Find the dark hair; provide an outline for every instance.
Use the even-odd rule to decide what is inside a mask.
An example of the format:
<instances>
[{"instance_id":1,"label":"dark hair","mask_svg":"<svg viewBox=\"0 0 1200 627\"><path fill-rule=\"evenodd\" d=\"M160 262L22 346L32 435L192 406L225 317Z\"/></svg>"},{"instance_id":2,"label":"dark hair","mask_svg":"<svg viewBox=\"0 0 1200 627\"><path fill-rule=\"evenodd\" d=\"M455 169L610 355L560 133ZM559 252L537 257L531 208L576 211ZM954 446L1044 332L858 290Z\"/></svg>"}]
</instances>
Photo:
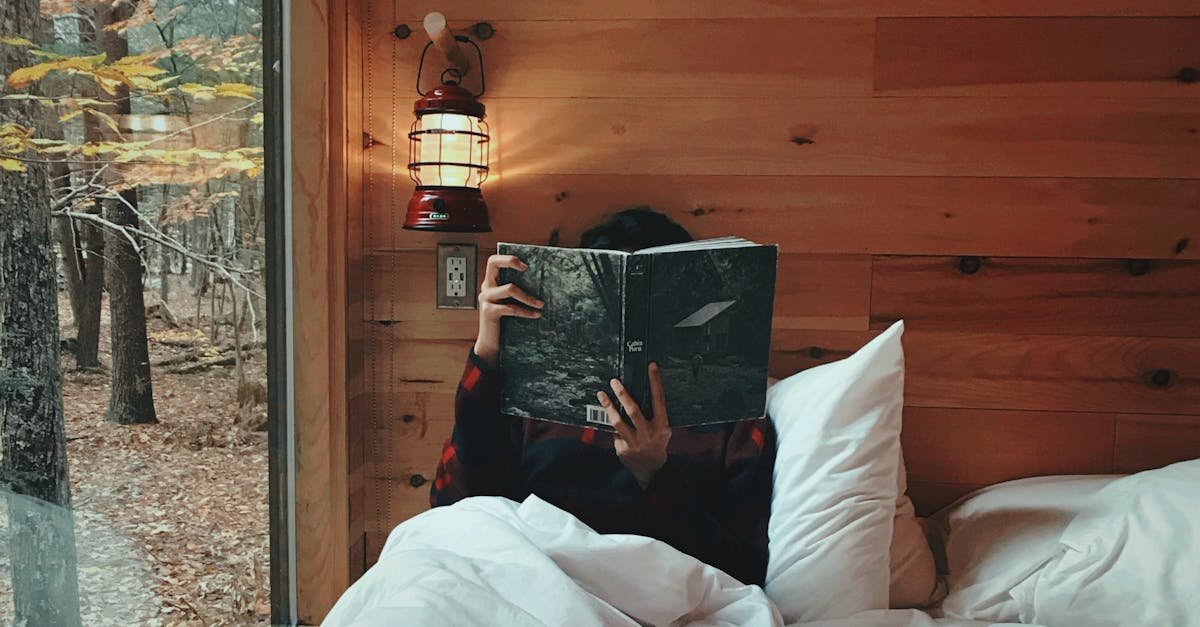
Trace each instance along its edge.
<instances>
[{"instance_id":1,"label":"dark hair","mask_svg":"<svg viewBox=\"0 0 1200 627\"><path fill-rule=\"evenodd\" d=\"M693 237L681 226L664 214L657 212L647 206L637 206L618 212L603 223L585 231L581 237L580 248L587 248L620 250L624 249L633 250L692 241Z\"/></svg>"}]
</instances>

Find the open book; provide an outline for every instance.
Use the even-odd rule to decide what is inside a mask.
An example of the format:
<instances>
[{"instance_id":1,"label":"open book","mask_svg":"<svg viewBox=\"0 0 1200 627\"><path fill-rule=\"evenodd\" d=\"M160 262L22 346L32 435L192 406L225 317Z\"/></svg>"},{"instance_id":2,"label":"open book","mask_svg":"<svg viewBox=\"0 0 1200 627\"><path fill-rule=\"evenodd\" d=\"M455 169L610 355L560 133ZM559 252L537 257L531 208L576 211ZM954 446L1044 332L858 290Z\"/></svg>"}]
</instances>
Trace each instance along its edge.
<instances>
[{"instance_id":1,"label":"open book","mask_svg":"<svg viewBox=\"0 0 1200 627\"><path fill-rule=\"evenodd\" d=\"M517 256L529 266L524 272L502 269L498 283L514 283L545 302L541 319L503 318L501 325L500 365L506 377L502 410L506 414L611 430L607 415L596 399L596 391L610 392L609 379L619 378L648 417L652 414L647 367L652 360L660 367L671 426L686 426L761 417L764 411L778 249L773 245L759 245L739 238L725 237L627 252L499 243L498 252Z\"/></svg>"}]
</instances>

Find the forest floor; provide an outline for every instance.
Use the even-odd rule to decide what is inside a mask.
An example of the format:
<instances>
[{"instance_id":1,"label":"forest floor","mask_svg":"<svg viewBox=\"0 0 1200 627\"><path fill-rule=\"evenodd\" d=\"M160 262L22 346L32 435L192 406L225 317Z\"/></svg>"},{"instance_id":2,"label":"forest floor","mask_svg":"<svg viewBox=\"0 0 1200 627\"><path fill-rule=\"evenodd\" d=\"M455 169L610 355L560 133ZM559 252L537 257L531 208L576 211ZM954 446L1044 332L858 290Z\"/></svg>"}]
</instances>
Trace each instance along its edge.
<instances>
[{"instance_id":1,"label":"forest floor","mask_svg":"<svg viewBox=\"0 0 1200 627\"><path fill-rule=\"evenodd\" d=\"M269 563L267 433L253 429L251 423L265 423L266 403L240 409L234 366L216 366L188 374L169 374L164 366L152 369L157 425L118 425L105 420L109 391L109 373L74 371L74 356L65 352L62 359L64 412L75 526L82 619L84 625L240 625L269 623ZM202 361L216 356L219 344L232 345L231 328L224 326L216 344L210 342L208 318L200 318L200 329L193 328L194 305L177 304L178 327L157 318L148 319L151 364L192 354ZM0 624L7 624L12 614L6 547L0 550ZM265 352L260 348L249 353L244 363L247 381L266 387ZM101 322L100 361L111 365L107 296ZM64 294L59 303L61 338L75 337L70 308ZM7 510L0 506L0 539L7 536ZM148 291L147 304L157 300Z\"/></svg>"}]
</instances>

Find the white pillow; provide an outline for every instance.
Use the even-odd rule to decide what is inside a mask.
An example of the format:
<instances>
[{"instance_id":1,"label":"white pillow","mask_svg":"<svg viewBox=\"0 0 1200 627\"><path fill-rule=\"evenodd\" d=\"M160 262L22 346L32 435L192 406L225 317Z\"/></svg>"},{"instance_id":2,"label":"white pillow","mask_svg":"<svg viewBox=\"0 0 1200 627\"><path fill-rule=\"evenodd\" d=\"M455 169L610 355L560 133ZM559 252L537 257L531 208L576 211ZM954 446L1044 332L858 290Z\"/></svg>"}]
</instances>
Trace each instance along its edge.
<instances>
[{"instance_id":1,"label":"white pillow","mask_svg":"<svg viewBox=\"0 0 1200 627\"><path fill-rule=\"evenodd\" d=\"M893 520L893 532L890 551L889 607L894 608L919 608L928 606L932 600L937 582L935 560L920 521L916 518L914 506L907 494L907 474L902 454L898 466L896 511Z\"/></svg>"},{"instance_id":2,"label":"white pillow","mask_svg":"<svg viewBox=\"0 0 1200 627\"><path fill-rule=\"evenodd\" d=\"M1047 476L1012 481L994 485L966 496L930 517L927 524L935 556L942 558L938 568L946 574L948 594L942 601L940 613L946 617L1001 622L1016 622L1021 608L1010 594L1013 588L1039 569L1057 553L1060 534L1095 493L1116 479L1111 476Z\"/></svg>"},{"instance_id":3,"label":"white pillow","mask_svg":"<svg viewBox=\"0 0 1200 627\"><path fill-rule=\"evenodd\" d=\"M1087 625L1091 627L1150 625L1169 627L1200 627L1200 459L1132 475L1112 483L1097 493L1089 507L1072 521L1059 540L1061 550L1042 570L1012 592L1021 604L1020 620L1048 625Z\"/></svg>"},{"instance_id":4,"label":"white pillow","mask_svg":"<svg viewBox=\"0 0 1200 627\"><path fill-rule=\"evenodd\" d=\"M897 493L904 368L901 340L904 324L899 321L850 357L798 373L769 388L766 411L772 418L779 438L769 530L770 552L765 589L788 623L846 617L864 610L889 608L889 552Z\"/></svg>"}]
</instances>

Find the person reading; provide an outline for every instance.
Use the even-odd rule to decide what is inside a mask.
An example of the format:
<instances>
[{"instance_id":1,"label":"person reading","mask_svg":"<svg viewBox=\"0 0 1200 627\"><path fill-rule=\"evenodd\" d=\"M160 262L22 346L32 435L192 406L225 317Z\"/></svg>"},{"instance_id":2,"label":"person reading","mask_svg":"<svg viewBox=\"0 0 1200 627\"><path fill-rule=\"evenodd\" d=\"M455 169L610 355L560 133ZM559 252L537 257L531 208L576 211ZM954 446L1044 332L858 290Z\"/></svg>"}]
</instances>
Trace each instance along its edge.
<instances>
[{"instance_id":1,"label":"person reading","mask_svg":"<svg viewBox=\"0 0 1200 627\"><path fill-rule=\"evenodd\" d=\"M661 374L654 362L647 367L652 408L645 413L616 378L609 382L612 393L597 389L596 399L606 412L616 432L503 415L500 409L505 374L499 366L501 318L508 316L537 319L544 303L513 284L497 284L501 268L524 272L526 265L514 256L493 255L488 259L479 297L479 331L456 392L455 427L444 448L431 489L431 506L446 506L471 496L501 496L520 501L532 494L572 514L598 532L636 534L656 538L747 583L764 584L768 553L767 531L776 447L775 431L767 418L671 429ZM621 212L583 234L580 247L630 251L693 240L687 231L666 216L644 207Z\"/></svg>"}]
</instances>

